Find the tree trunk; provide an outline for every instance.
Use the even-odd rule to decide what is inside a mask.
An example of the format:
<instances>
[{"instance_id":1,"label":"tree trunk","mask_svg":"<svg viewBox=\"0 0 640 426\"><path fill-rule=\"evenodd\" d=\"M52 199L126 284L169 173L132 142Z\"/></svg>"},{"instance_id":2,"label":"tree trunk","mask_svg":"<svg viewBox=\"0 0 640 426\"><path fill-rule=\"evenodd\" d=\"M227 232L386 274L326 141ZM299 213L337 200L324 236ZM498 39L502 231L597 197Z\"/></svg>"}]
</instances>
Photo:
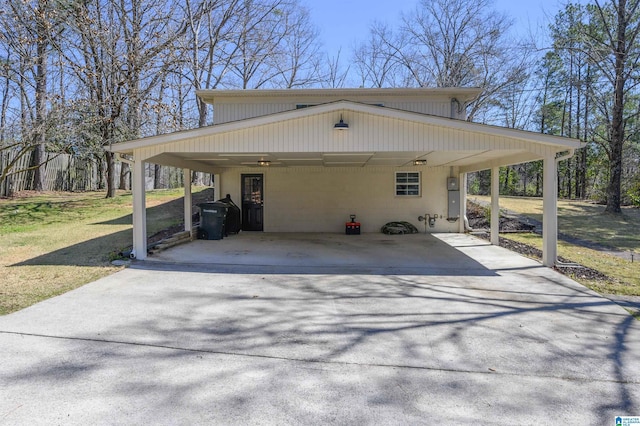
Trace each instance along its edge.
<instances>
[{"instance_id":1,"label":"tree trunk","mask_svg":"<svg viewBox=\"0 0 640 426\"><path fill-rule=\"evenodd\" d=\"M160 189L161 181L161 166L157 164L154 164L154 189Z\"/></svg>"},{"instance_id":2,"label":"tree trunk","mask_svg":"<svg viewBox=\"0 0 640 426\"><path fill-rule=\"evenodd\" d=\"M491 183L491 179L490 170L483 170L476 173L478 181L478 189L479 195L489 195L490 191Z\"/></svg>"},{"instance_id":3,"label":"tree trunk","mask_svg":"<svg viewBox=\"0 0 640 426\"><path fill-rule=\"evenodd\" d=\"M605 209L605 213L621 213L621 194L622 162L624 135L625 74L627 71L627 65L625 62L628 57L628 51L626 33L630 18L626 15L626 0L619 0L617 6L617 35L614 48L615 61L614 103L612 108L611 131L609 145L609 180L607 190L607 205Z\"/></svg>"},{"instance_id":4,"label":"tree trunk","mask_svg":"<svg viewBox=\"0 0 640 426\"><path fill-rule=\"evenodd\" d=\"M114 197L116 193L115 184L115 162L114 153L107 151L105 151L106 171L107 189L106 198L110 198Z\"/></svg>"},{"instance_id":5,"label":"tree trunk","mask_svg":"<svg viewBox=\"0 0 640 426\"><path fill-rule=\"evenodd\" d=\"M105 189L105 174L103 156L101 155L94 154L94 160L96 164L97 176L97 189L100 190Z\"/></svg>"},{"instance_id":6,"label":"tree trunk","mask_svg":"<svg viewBox=\"0 0 640 426\"><path fill-rule=\"evenodd\" d=\"M506 166L505 169L504 177L503 190L502 189L503 194L508 195L512 195L510 194L509 193L509 183L511 168L510 166Z\"/></svg>"},{"instance_id":7,"label":"tree trunk","mask_svg":"<svg viewBox=\"0 0 640 426\"><path fill-rule=\"evenodd\" d=\"M5 142L5 135L7 119L7 114L9 102L9 87L11 83L11 79L8 65L7 67L3 67L3 71L6 73L3 76L3 89L1 97L0 118L0 147L3 147ZM9 62L10 54L9 49L7 48L6 58Z\"/></svg>"},{"instance_id":8,"label":"tree trunk","mask_svg":"<svg viewBox=\"0 0 640 426\"><path fill-rule=\"evenodd\" d=\"M605 209L605 213L621 213L621 192L622 170L622 141L612 138L610 145L611 153L609 160L610 162L610 176L607 189L607 205Z\"/></svg>"},{"instance_id":9,"label":"tree trunk","mask_svg":"<svg viewBox=\"0 0 640 426\"><path fill-rule=\"evenodd\" d=\"M207 105L199 98L197 98L197 103L199 120L198 127L205 127L207 124Z\"/></svg>"},{"instance_id":10,"label":"tree trunk","mask_svg":"<svg viewBox=\"0 0 640 426\"><path fill-rule=\"evenodd\" d=\"M31 166L33 169L33 174L32 189L36 191L45 191L45 176L43 164L45 161L45 154L46 156L44 145L43 143L39 143L34 146L32 157Z\"/></svg>"},{"instance_id":11,"label":"tree trunk","mask_svg":"<svg viewBox=\"0 0 640 426\"><path fill-rule=\"evenodd\" d=\"M46 24L43 16L36 20L36 25L38 37L37 43L35 99L35 105L36 113L34 142L35 146L33 159L34 161L34 184L33 189L37 191L43 191L45 186L45 174L42 166L44 162L46 137L46 128L45 124L46 114L47 80L47 48L48 41Z\"/></svg>"},{"instance_id":12,"label":"tree trunk","mask_svg":"<svg viewBox=\"0 0 640 426\"><path fill-rule=\"evenodd\" d=\"M130 169L129 165L123 162L121 165L119 181L118 189L122 190L126 190L129 189L128 184L128 180L130 173Z\"/></svg>"},{"instance_id":13,"label":"tree trunk","mask_svg":"<svg viewBox=\"0 0 640 426\"><path fill-rule=\"evenodd\" d=\"M570 158L566 160L566 167L565 176L567 181L566 184L566 198L568 199L572 199L572 162L571 158Z\"/></svg>"}]
</instances>

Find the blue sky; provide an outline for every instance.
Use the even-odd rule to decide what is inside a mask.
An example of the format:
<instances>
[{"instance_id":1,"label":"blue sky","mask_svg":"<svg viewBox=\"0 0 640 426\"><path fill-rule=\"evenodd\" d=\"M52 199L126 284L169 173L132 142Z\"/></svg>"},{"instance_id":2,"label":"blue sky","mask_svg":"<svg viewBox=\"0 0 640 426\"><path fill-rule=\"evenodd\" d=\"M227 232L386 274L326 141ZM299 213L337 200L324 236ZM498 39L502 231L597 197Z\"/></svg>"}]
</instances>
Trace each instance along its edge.
<instances>
[{"instance_id":1,"label":"blue sky","mask_svg":"<svg viewBox=\"0 0 640 426\"><path fill-rule=\"evenodd\" d=\"M399 22L400 12L412 9L417 4L418 0L306 0L306 4L310 8L312 18L321 31L321 36L326 50L331 55L335 55L342 46L342 58L348 59L353 45L359 40L367 39L370 24L376 20L392 23ZM514 30L519 32L528 33L530 28L536 34L536 29L546 25L566 1L562 0L494 0L494 9L505 13L514 19Z\"/></svg>"}]
</instances>

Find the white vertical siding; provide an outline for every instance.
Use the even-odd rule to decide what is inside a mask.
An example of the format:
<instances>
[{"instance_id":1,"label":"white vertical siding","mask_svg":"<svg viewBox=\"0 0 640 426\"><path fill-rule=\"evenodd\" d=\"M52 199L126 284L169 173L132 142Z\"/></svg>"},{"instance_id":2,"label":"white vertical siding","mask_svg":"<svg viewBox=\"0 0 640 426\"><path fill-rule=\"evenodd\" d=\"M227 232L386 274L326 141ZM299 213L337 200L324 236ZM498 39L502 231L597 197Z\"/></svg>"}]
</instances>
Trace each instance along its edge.
<instances>
[{"instance_id":1,"label":"white vertical siding","mask_svg":"<svg viewBox=\"0 0 640 426\"><path fill-rule=\"evenodd\" d=\"M316 104L325 103L331 101L336 101L339 99L323 100L316 99L315 102L281 103L270 102L264 103L216 103L214 106L214 124L221 124L245 119L274 114L281 112L295 110L298 104ZM385 102L383 98L378 102L364 102L373 105L382 105L385 107L407 111L444 117L451 117L451 104L449 100L432 100L426 99L420 102L413 101L413 102L398 100Z\"/></svg>"},{"instance_id":2,"label":"white vertical siding","mask_svg":"<svg viewBox=\"0 0 640 426\"><path fill-rule=\"evenodd\" d=\"M349 124L350 129L345 131L337 131L332 128L340 118L341 112L337 111L222 133L204 136L198 138L170 143L156 147L149 156L167 152L218 152L222 153L279 152L359 152L428 151L525 150L534 151L539 154L544 154L546 149L526 142L497 135L481 134L439 126L423 124L392 118L383 117L361 112L342 111L344 121Z\"/></svg>"},{"instance_id":3,"label":"white vertical siding","mask_svg":"<svg viewBox=\"0 0 640 426\"><path fill-rule=\"evenodd\" d=\"M409 102L405 101L393 102L387 102L384 106L401 110L444 117L451 117L451 101L432 101L426 100L423 102Z\"/></svg>"},{"instance_id":4,"label":"white vertical siding","mask_svg":"<svg viewBox=\"0 0 640 426\"><path fill-rule=\"evenodd\" d=\"M219 124L250 118L273 114L296 109L296 103L251 103L247 104L237 103L216 103L214 107L214 124Z\"/></svg>"}]
</instances>

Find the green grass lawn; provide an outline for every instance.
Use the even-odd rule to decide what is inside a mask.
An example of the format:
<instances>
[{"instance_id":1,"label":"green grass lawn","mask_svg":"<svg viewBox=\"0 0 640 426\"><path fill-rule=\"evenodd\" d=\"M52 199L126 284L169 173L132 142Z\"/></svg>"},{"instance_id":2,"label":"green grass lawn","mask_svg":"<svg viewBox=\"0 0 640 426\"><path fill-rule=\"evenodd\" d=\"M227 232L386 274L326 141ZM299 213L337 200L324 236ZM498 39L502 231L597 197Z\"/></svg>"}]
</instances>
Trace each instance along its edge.
<instances>
[{"instance_id":1,"label":"green grass lawn","mask_svg":"<svg viewBox=\"0 0 640 426\"><path fill-rule=\"evenodd\" d=\"M130 246L132 241L132 227L131 223L132 197L130 192L119 192L115 198L105 199L104 193L51 193L20 198L0 200L0 266L0 315L10 313L45 299L65 292L121 269L110 264L120 251ZM183 189L147 191L148 236L183 221ZM195 188L193 200L207 196L203 188Z\"/></svg>"},{"instance_id":2,"label":"green grass lawn","mask_svg":"<svg viewBox=\"0 0 640 426\"><path fill-rule=\"evenodd\" d=\"M600 294L635 295L640 297L640 261L633 262L595 250L559 241L558 246L558 255L572 262L577 263L598 271L613 279L607 282L586 279L580 275L580 270L576 269L575 274L570 277ZM522 234L508 234L500 237L517 241L537 248L542 250L542 236L531 233Z\"/></svg>"},{"instance_id":3,"label":"green grass lawn","mask_svg":"<svg viewBox=\"0 0 640 426\"><path fill-rule=\"evenodd\" d=\"M605 206L581 201L558 200L558 231L563 234L602 245L616 250L637 252L640 258L640 209L632 207L623 207L623 215L612 215L604 213ZM500 208L516 212L538 220L542 222L542 199L538 198L500 196ZM469 200L477 199L485 203L490 203L490 197L470 195Z\"/></svg>"},{"instance_id":4,"label":"green grass lawn","mask_svg":"<svg viewBox=\"0 0 640 426\"><path fill-rule=\"evenodd\" d=\"M611 255L605 252L560 240L558 244L558 255L568 260L596 270L610 277L611 281L605 282L586 279L581 277L578 269L572 278L586 286L602 294L640 295L640 208L624 207L622 216L604 214L605 206L579 201L558 200L558 229L560 233L586 241L595 243L617 251L631 251L636 253L634 262ZM514 197L500 197L500 208L505 209L542 221L542 200L538 198ZM526 232L525 234L505 234L500 237L510 239L542 249L542 236ZM490 197L482 196L469 196L470 201L478 200L484 203L490 202Z\"/></svg>"}]
</instances>

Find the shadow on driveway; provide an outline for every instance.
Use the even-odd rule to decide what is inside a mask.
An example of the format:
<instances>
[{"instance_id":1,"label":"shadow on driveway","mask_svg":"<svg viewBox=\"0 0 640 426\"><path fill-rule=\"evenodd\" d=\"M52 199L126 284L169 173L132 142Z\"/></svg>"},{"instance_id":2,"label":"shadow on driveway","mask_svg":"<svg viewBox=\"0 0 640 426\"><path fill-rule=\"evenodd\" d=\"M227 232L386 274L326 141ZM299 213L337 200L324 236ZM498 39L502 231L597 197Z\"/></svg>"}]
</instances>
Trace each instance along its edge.
<instances>
[{"instance_id":1,"label":"shadow on driveway","mask_svg":"<svg viewBox=\"0 0 640 426\"><path fill-rule=\"evenodd\" d=\"M414 274L373 274L364 265L339 265L344 271L362 268L366 274L332 272L307 263L312 270L297 274L292 270L306 265L275 265L281 272L262 270L240 273L245 264L230 265L234 273L223 273L206 264L171 265L165 262L145 262L71 292L0 319L0 391L0 420L14 424L34 421L75 423L242 424L608 424L616 415L633 415L640 403L640 326L623 309L554 271L498 247L487 246L471 237L445 234L431 237L434 249L445 245L459 252L454 263L432 265L444 273ZM450 257L449 249L439 252L442 259Z\"/></svg>"},{"instance_id":2,"label":"shadow on driveway","mask_svg":"<svg viewBox=\"0 0 640 426\"><path fill-rule=\"evenodd\" d=\"M172 270L233 273L328 274L393 275L398 274L472 276L496 276L491 268L463 252L452 243L453 239L447 242L430 234L396 235L372 234L352 235L317 233L253 233L243 232L220 240L198 240L158 253L141 262L134 262L133 267L151 270ZM471 238L473 245L488 258L494 255L492 247L480 239ZM540 265L515 254L516 267L535 267ZM464 242L469 244L468 237L463 235Z\"/></svg>"}]
</instances>

